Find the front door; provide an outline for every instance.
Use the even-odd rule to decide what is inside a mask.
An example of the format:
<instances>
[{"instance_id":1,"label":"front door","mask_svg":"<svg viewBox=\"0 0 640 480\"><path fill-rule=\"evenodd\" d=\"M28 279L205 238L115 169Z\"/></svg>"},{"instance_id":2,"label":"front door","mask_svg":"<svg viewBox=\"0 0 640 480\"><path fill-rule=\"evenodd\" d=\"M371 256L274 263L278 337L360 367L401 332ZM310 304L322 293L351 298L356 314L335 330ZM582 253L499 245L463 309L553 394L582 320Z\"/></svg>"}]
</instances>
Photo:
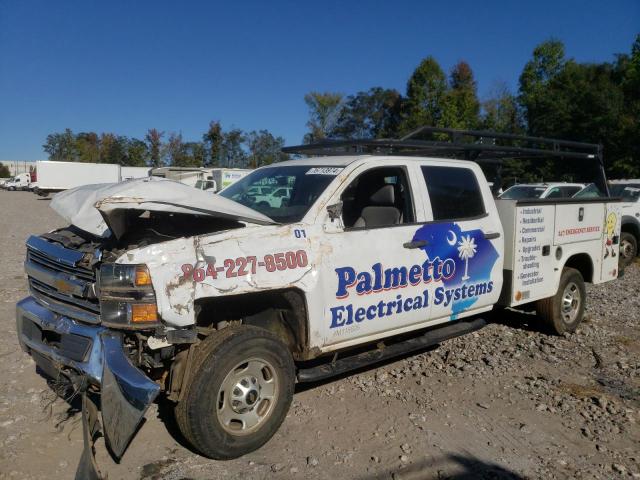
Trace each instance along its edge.
<instances>
[{"instance_id":1,"label":"front door","mask_svg":"<svg viewBox=\"0 0 640 480\"><path fill-rule=\"evenodd\" d=\"M414 166L398 161L386 161L383 166L369 164L353 173L343 189L337 192L332 202L342 202L342 211L340 217L326 220L323 250L327 252L324 257L321 279L325 299L323 336L325 345L357 343L361 337L378 335L390 331L401 331L429 319L430 304L428 289L432 272L421 249L423 242L413 240L424 218L422 202L416 201L409 173Z\"/></svg>"}]
</instances>

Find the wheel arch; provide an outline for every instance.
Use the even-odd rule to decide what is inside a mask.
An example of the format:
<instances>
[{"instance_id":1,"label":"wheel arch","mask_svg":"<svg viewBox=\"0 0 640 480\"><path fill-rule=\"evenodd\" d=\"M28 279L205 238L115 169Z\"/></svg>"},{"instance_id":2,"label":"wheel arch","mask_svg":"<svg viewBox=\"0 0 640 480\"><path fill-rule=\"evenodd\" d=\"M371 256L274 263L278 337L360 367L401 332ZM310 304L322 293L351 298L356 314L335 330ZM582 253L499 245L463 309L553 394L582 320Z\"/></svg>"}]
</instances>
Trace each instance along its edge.
<instances>
[{"instance_id":1,"label":"wheel arch","mask_svg":"<svg viewBox=\"0 0 640 480\"><path fill-rule=\"evenodd\" d=\"M636 239L640 244L640 221L634 217L626 215L622 217L621 227L621 231L631 233Z\"/></svg>"},{"instance_id":2,"label":"wheel arch","mask_svg":"<svg viewBox=\"0 0 640 480\"><path fill-rule=\"evenodd\" d=\"M238 322L263 328L272 332L288 346L295 360L305 360L317 356L309 348L308 308L304 292L297 288L279 289L200 299L196 301L196 327L217 329L224 328L225 322L232 323Z\"/></svg>"},{"instance_id":3,"label":"wheel arch","mask_svg":"<svg viewBox=\"0 0 640 480\"><path fill-rule=\"evenodd\" d=\"M577 253L570 256L566 261L563 267L566 268L572 268L580 272L585 282L592 283L594 278L594 264L589 254L585 253Z\"/></svg>"}]
</instances>

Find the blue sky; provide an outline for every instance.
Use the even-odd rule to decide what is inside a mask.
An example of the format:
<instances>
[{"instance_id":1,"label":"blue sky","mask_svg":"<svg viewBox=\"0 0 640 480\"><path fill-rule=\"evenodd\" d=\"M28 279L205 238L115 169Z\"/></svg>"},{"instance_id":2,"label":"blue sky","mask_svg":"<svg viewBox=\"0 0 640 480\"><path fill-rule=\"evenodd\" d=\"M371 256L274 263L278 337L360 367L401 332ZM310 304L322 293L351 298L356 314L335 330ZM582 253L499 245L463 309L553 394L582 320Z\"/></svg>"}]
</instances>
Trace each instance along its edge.
<instances>
[{"instance_id":1,"label":"blue sky","mask_svg":"<svg viewBox=\"0 0 640 480\"><path fill-rule=\"evenodd\" d=\"M612 60L615 52L628 52L636 34L640 32L640 2L636 0L576 0L417 2L402 1L246 2L90 1L0 0L0 160L29 160L46 158L41 146L47 134L69 128L75 131L107 131L142 138L149 127L182 133L185 139L199 139L211 119L221 120L225 129L233 126L248 130L265 128L285 138L288 144L301 142L308 114L302 96L312 90L352 93L377 85L405 91L406 80L423 57L433 54L446 70L463 58L472 65L482 98L497 81L504 81L515 90L522 67L536 44L553 36L565 42L567 54L581 62Z\"/></svg>"}]
</instances>

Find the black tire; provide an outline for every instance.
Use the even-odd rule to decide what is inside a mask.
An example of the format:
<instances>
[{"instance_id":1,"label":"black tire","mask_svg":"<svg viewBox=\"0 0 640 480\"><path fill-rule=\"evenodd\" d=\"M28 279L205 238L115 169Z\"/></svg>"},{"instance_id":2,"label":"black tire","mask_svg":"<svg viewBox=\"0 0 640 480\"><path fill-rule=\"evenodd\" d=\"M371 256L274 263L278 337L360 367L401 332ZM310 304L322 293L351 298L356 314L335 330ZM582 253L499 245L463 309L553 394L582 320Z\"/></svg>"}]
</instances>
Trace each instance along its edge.
<instances>
[{"instance_id":1,"label":"black tire","mask_svg":"<svg viewBox=\"0 0 640 480\"><path fill-rule=\"evenodd\" d=\"M176 406L175 414L178 425L182 433L195 449L205 456L219 460L233 459L258 449L272 437L285 419L293 397L295 381L295 369L292 357L286 345L270 332L259 327L239 325L228 327L209 337L199 346L183 398ZM271 389L276 393L268 399L261 393ZM255 418L259 419L255 425L248 427ZM260 370L255 369L264 363L264 368Z\"/></svg>"},{"instance_id":2,"label":"black tire","mask_svg":"<svg viewBox=\"0 0 640 480\"><path fill-rule=\"evenodd\" d=\"M552 297L543 299L536 302L536 310L550 332L559 335L569 332L573 332L583 319L586 301L586 290L583 277L578 270L571 268L565 267L562 273L557 293Z\"/></svg>"},{"instance_id":3,"label":"black tire","mask_svg":"<svg viewBox=\"0 0 640 480\"><path fill-rule=\"evenodd\" d=\"M638 253L638 243L636 237L632 234L628 232L622 232L620 238L619 265L623 267L631 264L636 257Z\"/></svg>"}]
</instances>

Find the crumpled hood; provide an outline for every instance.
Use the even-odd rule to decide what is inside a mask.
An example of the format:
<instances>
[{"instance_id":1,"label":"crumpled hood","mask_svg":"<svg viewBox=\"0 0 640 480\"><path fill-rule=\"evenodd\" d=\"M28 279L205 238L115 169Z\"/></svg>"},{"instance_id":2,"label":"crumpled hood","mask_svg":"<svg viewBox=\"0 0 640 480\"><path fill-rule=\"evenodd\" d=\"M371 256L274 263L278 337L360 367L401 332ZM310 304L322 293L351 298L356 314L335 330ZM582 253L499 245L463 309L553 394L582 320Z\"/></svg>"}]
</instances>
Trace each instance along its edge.
<instances>
[{"instance_id":1,"label":"crumpled hood","mask_svg":"<svg viewBox=\"0 0 640 480\"><path fill-rule=\"evenodd\" d=\"M50 205L56 212L72 224L87 232L103 238L109 237L112 233L119 237L123 232L122 220L124 211L132 209L208 216L262 225L278 223L256 211L224 197L199 190L178 182L156 177L149 177L116 183L86 185L55 194Z\"/></svg>"}]
</instances>

